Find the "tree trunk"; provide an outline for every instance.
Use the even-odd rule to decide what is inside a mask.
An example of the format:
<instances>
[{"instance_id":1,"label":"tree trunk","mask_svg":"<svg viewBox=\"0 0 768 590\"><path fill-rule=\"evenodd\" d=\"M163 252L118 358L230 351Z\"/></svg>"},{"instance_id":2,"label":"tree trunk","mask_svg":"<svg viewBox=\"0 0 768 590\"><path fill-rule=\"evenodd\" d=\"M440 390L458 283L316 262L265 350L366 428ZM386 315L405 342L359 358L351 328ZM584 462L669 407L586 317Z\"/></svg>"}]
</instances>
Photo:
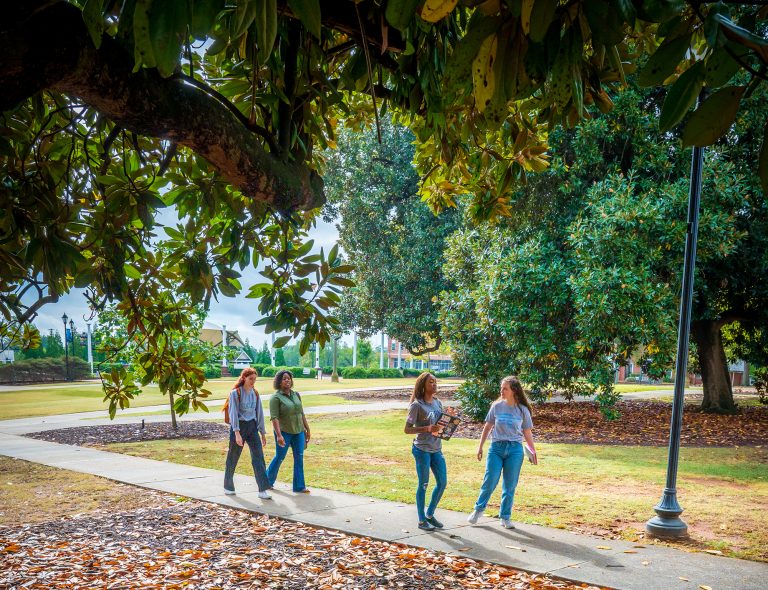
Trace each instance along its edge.
<instances>
[{"instance_id":1,"label":"tree trunk","mask_svg":"<svg viewBox=\"0 0 768 590\"><path fill-rule=\"evenodd\" d=\"M172 426L175 432L178 428L176 413L174 407L174 394L169 392L170 408Z\"/></svg>"},{"instance_id":2,"label":"tree trunk","mask_svg":"<svg viewBox=\"0 0 768 590\"><path fill-rule=\"evenodd\" d=\"M725 414L731 414L738 411L734 401L726 357L723 346L720 328L720 322L712 320L700 320L692 322L692 335L696 343L703 384L703 396L702 409L707 412Z\"/></svg>"}]
</instances>

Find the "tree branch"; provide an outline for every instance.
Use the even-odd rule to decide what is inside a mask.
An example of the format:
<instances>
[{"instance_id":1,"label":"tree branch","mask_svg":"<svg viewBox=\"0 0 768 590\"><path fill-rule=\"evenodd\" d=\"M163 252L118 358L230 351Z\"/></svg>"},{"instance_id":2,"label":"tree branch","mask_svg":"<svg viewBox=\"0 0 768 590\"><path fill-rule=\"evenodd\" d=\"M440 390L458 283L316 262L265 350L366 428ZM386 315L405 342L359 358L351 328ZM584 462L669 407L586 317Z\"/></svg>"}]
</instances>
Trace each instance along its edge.
<instances>
[{"instance_id":1,"label":"tree branch","mask_svg":"<svg viewBox=\"0 0 768 590\"><path fill-rule=\"evenodd\" d=\"M168 140L189 148L207 160L228 182L248 196L282 211L298 208L307 210L318 207L325 202L321 179L302 162L285 162L265 151L260 140L224 105L209 93L176 77L164 79L154 70L143 69L133 74L133 57L114 39L105 35L98 50L93 46L78 8L64 1L31 12L31 16L4 24L0 36L0 86L4 87L0 101L0 110L6 110L42 90L50 88L77 97L125 129L147 136ZM38 38L45 38L47 43L34 43Z\"/></svg>"}]
</instances>

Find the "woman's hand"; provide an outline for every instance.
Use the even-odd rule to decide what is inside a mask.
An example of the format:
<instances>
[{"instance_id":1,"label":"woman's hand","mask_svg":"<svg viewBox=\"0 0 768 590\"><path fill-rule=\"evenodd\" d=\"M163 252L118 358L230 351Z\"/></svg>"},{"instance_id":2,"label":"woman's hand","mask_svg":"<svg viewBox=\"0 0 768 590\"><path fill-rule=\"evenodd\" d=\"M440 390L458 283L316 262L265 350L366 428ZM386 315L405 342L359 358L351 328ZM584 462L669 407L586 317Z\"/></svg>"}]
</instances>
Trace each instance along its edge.
<instances>
[{"instance_id":1,"label":"woman's hand","mask_svg":"<svg viewBox=\"0 0 768 590\"><path fill-rule=\"evenodd\" d=\"M277 439L277 442L280 447L284 447L285 445L285 441L283 436L282 435L278 435L276 441Z\"/></svg>"},{"instance_id":2,"label":"woman's hand","mask_svg":"<svg viewBox=\"0 0 768 590\"><path fill-rule=\"evenodd\" d=\"M443 426L437 424L433 424L429 426L428 425L426 432L427 432L434 435L438 434L442 431L443 427Z\"/></svg>"},{"instance_id":3,"label":"woman's hand","mask_svg":"<svg viewBox=\"0 0 768 590\"><path fill-rule=\"evenodd\" d=\"M267 444L267 439L265 433L261 433L261 436L262 444L265 448Z\"/></svg>"},{"instance_id":4,"label":"woman's hand","mask_svg":"<svg viewBox=\"0 0 768 590\"><path fill-rule=\"evenodd\" d=\"M237 445L243 447L244 443L242 436L239 430L235 432L235 441Z\"/></svg>"},{"instance_id":5,"label":"woman's hand","mask_svg":"<svg viewBox=\"0 0 768 590\"><path fill-rule=\"evenodd\" d=\"M479 447L476 454L478 462L479 461L481 461L483 456L483 451L482 447Z\"/></svg>"},{"instance_id":6,"label":"woman's hand","mask_svg":"<svg viewBox=\"0 0 768 590\"><path fill-rule=\"evenodd\" d=\"M309 429L305 430L305 449L307 448L311 438L311 435Z\"/></svg>"}]
</instances>

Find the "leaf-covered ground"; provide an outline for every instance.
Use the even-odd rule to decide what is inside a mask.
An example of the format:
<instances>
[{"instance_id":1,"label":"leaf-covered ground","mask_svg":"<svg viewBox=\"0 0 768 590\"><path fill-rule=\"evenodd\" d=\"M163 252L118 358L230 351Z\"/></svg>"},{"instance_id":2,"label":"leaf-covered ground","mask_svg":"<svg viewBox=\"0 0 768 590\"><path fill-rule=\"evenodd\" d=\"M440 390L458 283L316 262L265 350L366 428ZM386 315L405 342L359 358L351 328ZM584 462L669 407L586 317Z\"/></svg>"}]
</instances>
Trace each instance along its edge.
<instances>
[{"instance_id":1,"label":"leaf-covered ground","mask_svg":"<svg viewBox=\"0 0 768 590\"><path fill-rule=\"evenodd\" d=\"M144 507L123 512L100 510L59 520L23 526L0 527L0 588L68 589L73 588L229 588L332 589L417 588L426 590L456 588L485 588L547 590L584 590L587 586L537 576L452 555L367 539L195 501L187 501L147 490Z\"/></svg>"},{"instance_id":2,"label":"leaf-covered ground","mask_svg":"<svg viewBox=\"0 0 768 590\"><path fill-rule=\"evenodd\" d=\"M589 402L554 402L534 407L535 438L541 442L583 444L664 446L668 444L671 413L671 404L657 401L626 401L616 404L621 414L619 420L607 421L599 411L596 404ZM726 416L703 413L696 404L685 405L681 441L683 446L761 446L768 443L768 407L744 407L738 415ZM184 438L223 439L228 435L227 426L220 422L209 421L179 422L179 430L174 432L169 423L147 423L143 429L136 425L89 426L48 431L28 435L36 438L65 444L84 445L101 445L122 442L134 442L163 439ZM465 438L479 438L482 424L466 419L454 436Z\"/></svg>"},{"instance_id":3,"label":"leaf-covered ground","mask_svg":"<svg viewBox=\"0 0 768 590\"><path fill-rule=\"evenodd\" d=\"M536 440L552 443L618 445L666 446L668 442L672 407L669 403L653 401L622 401L616 405L621 414L619 420L607 421L599 411L596 404L591 402L556 402L533 406L534 431ZM728 416L703 413L695 404L687 404L684 409L681 444L685 446L761 446L768 443L768 407L744 407L739 414ZM479 438L482 424L467 421L455 436L467 438Z\"/></svg>"}]
</instances>

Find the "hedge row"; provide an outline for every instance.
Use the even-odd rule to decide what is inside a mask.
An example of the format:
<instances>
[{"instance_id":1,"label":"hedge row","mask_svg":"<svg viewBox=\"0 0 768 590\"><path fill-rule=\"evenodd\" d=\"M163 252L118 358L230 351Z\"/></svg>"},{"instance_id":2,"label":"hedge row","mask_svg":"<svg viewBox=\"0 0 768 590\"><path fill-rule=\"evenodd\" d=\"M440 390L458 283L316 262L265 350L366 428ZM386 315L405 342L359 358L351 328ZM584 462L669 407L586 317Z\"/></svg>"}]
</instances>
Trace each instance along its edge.
<instances>
[{"instance_id":1,"label":"hedge row","mask_svg":"<svg viewBox=\"0 0 768 590\"><path fill-rule=\"evenodd\" d=\"M0 365L0 382L13 383L27 383L63 381L67 381L67 362L64 356L51 358L27 359L12 363ZM79 358L69 358L70 379L75 380L81 380L91 376L89 363Z\"/></svg>"}]
</instances>

